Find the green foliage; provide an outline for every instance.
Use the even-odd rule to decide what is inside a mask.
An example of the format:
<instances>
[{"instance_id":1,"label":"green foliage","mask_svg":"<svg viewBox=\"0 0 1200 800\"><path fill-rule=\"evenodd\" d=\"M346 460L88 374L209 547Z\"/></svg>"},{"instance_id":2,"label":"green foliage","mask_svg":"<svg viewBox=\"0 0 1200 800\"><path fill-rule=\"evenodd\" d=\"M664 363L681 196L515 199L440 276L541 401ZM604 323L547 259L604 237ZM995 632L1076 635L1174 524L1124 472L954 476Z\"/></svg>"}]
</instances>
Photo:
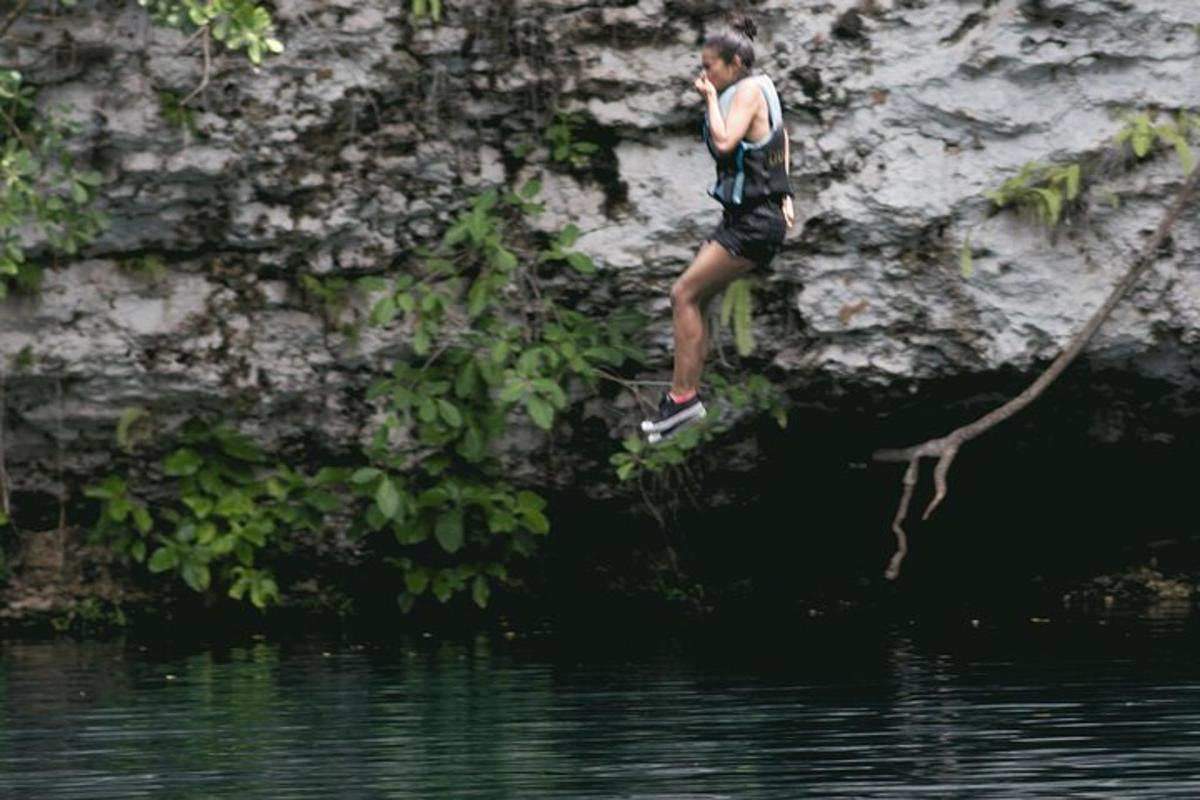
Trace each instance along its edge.
<instances>
[{"instance_id":1,"label":"green foliage","mask_svg":"<svg viewBox=\"0 0 1200 800\"><path fill-rule=\"evenodd\" d=\"M159 23L188 32L205 28L214 39L233 52L244 48L253 65L259 65L266 54L276 54L283 51L283 44L273 36L273 21L267 7L252 0L138 0L139 4L147 8Z\"/></svg>"},{"instance_id":2,"label":"green foliage","mask_svg":"<svg viewBox=\"0 0 1200 800\"><path fill-rule=\"evenodd\" d=\"M194 135L198 132L194 111L182 104L183 96L175 92L165 91L159 93L159 100L160 112L163 118L170 126L187 132Z\"/></svg>"},{"instance_id":3,"label":"green foliage","mask_svg":"<svg viewBox=\"0 0 1200 800\"><path fill-rule=\"evenodd\" d=\"M36 108L33 89L23 85L20 73L12 70L0 70L0 297L5 296L10 286L32 291L40 285L41 267L30 261L17 230L30 228L43 235L51 250L70 255L76 254L82 246L94 240L107 225L106 216L91 207L102 180L98 173L78 168L68 146L69 139L79 132L79 126L68 118L65 108L43 113Z\"/></svg>"},{"instance_id":4,"label":"green foliage","mask_svg":"<svg viewBox=\"0 0 1200 800\"><path fill-rule=\"evenodd\" d=\"M12 358L12 365L14 370L20 372L32 369L36 363L37 357L33 350L31 345L26 345L17 353Z\"/></svg>"},{"instance_id":5,"label":"green foliage","mask_svg":"<svg viewBox=\"0 0 1200 800\"><path fill-rule=\"evenodd\" d=\"M128 273L150 283L157 283L165 278L167 274L167 267L160 257L150 255L123 260L119 265Z\"/></svg>"},{"instance_id":6,"label":"green foliage","mask_svg":"<svg viewBox=\"0 0 1200 800\"><path fill-rule=\"evenodd\" d=\"M552 159L556 162L567 162L577 168L586 167L590 162L590 156L599 149L597 144L590 142L577 140L577 132L584 119L582 115L576 112L560 112L556 113L554 119L544 132L543 137L550 142Z\"/></svg>"},{"instance_id":7,"label":"green foliage","mask_svg":"<svg viewBox=\"0 0 1200 800\"><path fill-rule=\"evenodd\" d=\"M743 383L733 383L714 373L707 378L711 390L712 408L703 423L685 428L667 440L657 445L650 445L638 437L630 437L623 442L623 451L612 455L609 460L621 482L637 482L644 478L682 465L688 459L688 453L712 441L730 430L735 419L746 414L770 413L780 428L786 428L787 418L782 390L763 375L753 375ZM727 410L732 410L736 414L730 415Z\"/></svg>"},{"instance_id":8,"label":"green foliage","mask_svg":"<svg viewBox=\"0 0 1200 800\"><path fill-rule=\"evenodd\" d=\"M442 4L441 0L411 0L411 20L415 24L427 18L436 23L440 21L442 13Z\"/></svg>"},{"instance_id":9,"label":"green foliage","mask_svg":"<svg viewBox=\"0 0 1200 800\"><path fill-rule=\"evenodd\" d=\"M969 230L965 237L960 256L960 271L963 277L969 279L973 273L973 254L971 246L971 234Z\"/></svg>"},{"instance_id":10,"label":"green foliage","mask_svg":"<svg viewBox=\"0 0 1200 800\"><path fill-rule=\"evenodd\" d=\"M550 526L544 497L511 485L493 451L493 443L508 430L512 419L523 417L547 432L568 406L571 386L593 387L605 371L645 360L630 339L644 323L638 315L624 312L600 322L556 304L541 287L542 273L591 274L595 268L589 257L572 249L580 233L573 225L535 252L518 238L522 217L541 211L534 199L541 187L535 182L504 196L492 190L472 198L469 208L448 228L439 247L424 253L421 268L387 285L372 309L370 323L377 326L403 325L413 355L371 386L367 398L378 403L385 418L366 453L370 464L350 475L350 483L368 505L356 522L359 532L386 531L394 538L400 553L388 561L401 572L400 608L409 609L423 595L442 602L466 592L478 606L486 605L495 586L513 583L509 565L533 555Z\"/></svg>"},{"instance_id":11,"label":"green foliage","mask_svg":"<svg viewBox=\"0 0 1200 800\"><path fill-rule=\"evenodd\" d=\"M1045 165L1029 161L1017 175L1007 180L996 190L985 193L997 210L1013 208L1030 216L1051 229L1060 223L1072 203L1078 199L1082 190L1082 168L1080 164ZM1123 148L1127 145L1136 160L1147 158L1158 148L1171 148L1176 154L1185 175L1190 174L1196 163L1192 142L1200 128L1200 116L1181 110L1173 117L1157 123L1158 113L1127 114L1123 116L1126 124L1115 136L1116 146ZM960 250L959 263L962 276L969 279L973 272L973 255L969 231ZM1120 199L1113 191L1101 188L1105 198L1114 209L1119 207Z\"/></svg>"},{"instance_id":12,"label":"green foliage","mask_svg":"<svg viewBox=\"0 0 1200 800\"><path fill-rule=\"evenodd\" d=\"M101 501L101 513L92 535L154 573L173 573L195 592L207 592L217 584L235 599L246 598L259 609L279 599L279 591L272 573L263 563L292 548L295 531L318 531L325 514L341 509L342 502L329 488L345 479L345 471L324 468L311 478L283 464L268 466L264 455L251 440L221 424L213 425L194 417L183 426L178 446L161 461L161 472L173 481L174 489L168 499L153 504L134 495L126 479L114 474L86 488L85 495Z\"/></svg>"},{"instance_id":13,"label":"green foliage","mask_svg":"<svg viewBox=\"0 0 1200 800\"><path fill-rule=\"evenodd\" d=\"M78 635L92 635L125 627L128 621L122 607L117 604L109 604L97 598L88 597L80 600L76 600L56 609L48 622L56 633L72 633Z\"/></svg>"},{"instance_id":14,"label":"green foliage","mask_svg":"<svg viewBox=\"0 0 1200 800\"><path fill-rule=\"evenodd\" d=\"M1014 207L1033 216L1036 220L1052 228L1062 220L1065 207L1079 196L1081 188L1081 168L1079 164L1045 165L1031 161L1024 165L1018 174L1002 183L999 189L986 193L986 197L993 201L997 210Z\"/></svg>"},{"instance_id":15,"label":"green foliage","mask_svg":"<svg viewBox=\"0 0 1200 800\"><path fill-rule=\"evenodd\" d=\"M337 275L324 277L302 272L298 277L299 285L307 296L317 302L321 308L327 325L335 328L339 323L343 313L349 304L350 282L345 278Z\"/></svg>"},{"instance_id":16,"label":"green foliage","mask_svg":"<svg viewBox=\"0 0 1200 800\"><path fill-rule=\"evenodd\" d=\"M1116 145L1121 146L1128 143L1132 152L1137 159L1143 159L1150 155L1156 144L1174 149L1185 175L1190 174L1195 164L1195 156L1189 141L1200 128L1200 116L1180 111L1175 118L1156 124L1150 114L1125 115L1126 124L1115 137Z\"/></svg>"},{"instance_id":17,"label":"green foliage","mask_svg":"<svg viewBox=\"0 0 1200 800\"><path fill-rule=\"evenodd\" d=\"M116 440L120 448L127 453L131 453L139 440L148 438L152 418L150 412L140 407L130 407L123 410L116 428Z\"/></svg>"},{"instance_id":18,"label":"green foliage","mask_svg":"<svg viewBox=\"0 0 1200 800\"><path fill-rule=\"evenodd\" d=\"M733 329L738 354L746 357L755 349L752 328L752 300L750 282L746 279L740 279L731 283L725 290L720 313L721 326Z\"/></svg>"}]
</instances>

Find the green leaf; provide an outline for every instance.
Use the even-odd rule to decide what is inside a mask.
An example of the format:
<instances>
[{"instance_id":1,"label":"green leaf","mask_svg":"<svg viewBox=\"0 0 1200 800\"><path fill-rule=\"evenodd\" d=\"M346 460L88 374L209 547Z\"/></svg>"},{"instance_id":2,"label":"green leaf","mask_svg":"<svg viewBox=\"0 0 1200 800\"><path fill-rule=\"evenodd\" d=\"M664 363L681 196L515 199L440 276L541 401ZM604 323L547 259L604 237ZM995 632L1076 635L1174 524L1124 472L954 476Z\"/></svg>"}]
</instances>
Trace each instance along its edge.
<instances>
[{"instance_id":1,"label":"green leaf","mask_svg":"<svg viewBox=\"0 0 1200 800\"><path fill-rule=\"evenodd\" d=\"M182 498L182 502L191 510L197 519L204 519L213 511L214 503L211 498L201 495L190 495Z\"/></svg>"},{"instance_id":2,"label":"green leaf","mask_svg":"<svg viewBox=\"0 0 1200 800\"><path fill-rule=\"evenodd\" d=\"M228 490L219 498L214 509L214 513L222 517L229 518L247 516L253 513L255 505L251 498L244 491L237 489Z\"/></svg>"},{"instance_id":3,"label":"green leaf","mask_svg":"<svg viewBox=\"0 0 1200 800\"><path fill-rule=\"evenodd\" d=\"M357 279L356 284L360 290L370 293L378 292L387 290L388 286L387 282L383 278L376 276L364 276Z\"/></svg>"},{"instance_id":4,"label":"green leaf","mask_svg":"<svg viewBox=\"0 0 1200 800\"><path fill-rule=\"evenodd\" d=\"M428 587L429 583L429 576L428 571L423 568L416 568L408 571L405 575L405 583L407 591L413 595L418 596L424 593Z\"/></svg>"},{"instance_id":5,"label":"green leaf","mask_svg":"<svg viewBox=\"0 0 1200 800\"><path fill-rule=\"evenodd\" d=\"M510 272L518 266L518 261L515 255L506 249L500 248L495 251L492 259L497 268L503 272Z\"/></svg>"},{"instance_id":6,"label":"green leaf","mask_svg":"<svg viewBox=\"0 0 1200 800\"><path fill-rule=\"evenodd\" d=\"M479 277L472 285L468 293L468 317L473 320L482 314L493 301L492 286L490 279L486 277Z\"/></svg>"},{"instance_id":7,"label":"green leaf","mask_svg":"<svg viewBox=\"0 0 1200 800\"><path fill-rule=\"evenodd\" d=\"M446 503L450 498L449 492L441 486L437 486L424 491L418 496L417 505L422 508L426 508L435 507Z\"/></svg>"},{"instance_id":8,"label":"green leaf","mask_svg":"<svg viewBox=\"0 0 1200 800\"><path fill-rule=\"evenodd\" d=\"M365 467L357 470L350 475L349 479L350 483L360 486L370 483L383 474L380 469L369 467Z\"/></svg>"},{"instance_id":9,"label":"green leaf","mask_svg":"<svg viewBox=\"0 0 1200 800\"><path fill-rule=\"evenodd\" d=\"M542 186L541 182L535 179L529 181L519 190L519 194L526 199L530 199L540 193Z\"/></svg>"},{"instance_id":10,"label":"green leaf","mask_svg":"<svg viewBox=\"0 0 1200 800\"><path fill-rule=\"evenodd\" d=\"M437 405L440 416L447 424L455 428L463 427L463 419L458 407L444 398L437 398Z\"/></svg>"},{"instance_id":11,"label":"green leaf","mask_svg":"<svg viewBox=\"0 0 1200 800\"><path fill-rule=\"evenodd\" d=\"M200 544L210 544L216 536L217 532L216 526L211 522L205 522L197 527L196 541Z\"/></svg>"},{"instance_id":12,"label":"green leaf","mask_svg":"<svg viewBox=\"0 0 1200 800\"><path fill-rule=\"evenodd\" d=\"M481 575L477 575L472 582L472 597L477 606L482 609L487 607L490 597L490 587L486 578Z\"/></svg>"},{"instance_id":13,"label":"green leaf","mask_svg":"<svg viewBox=\"0 0 1200 800\"><path fill-rule=\"evenodd\" d=\"M463 519L461 511L456 509L444 513L439 516L435 529L435 538L445 551L452 554L456 552L462 547L464 538Z\"/></svg>"},{"instance_id":14,"label":"green leaf","mask_svg":"<svg viewBox=\"0 0 1200 800\"><path fill-rule=\"evenodd\" d=\"M455 395L461 399L465 399L471 396L475 391L478 385L479 371L474 359L468 359L459 369L456 375L454 389Z\"/></svg>"},{"instance_id":15,"label":"green leaf","mask_svg":"<svg viewBox=\"0 0 1200 800\"><path fill-rule=\"evenodd\" d=\"M531 508L522 509L521 514L527 527L532 531L537 534L543 535L548 533L550 525L547 517L539 510Z\"/></svg>"},{"instance_id":16,"label":"green leaf","mask_svg":"<svg viewBox=\"0 0 1200 800\"><path fill-rule=\"evenodd\" d=\"M264 609L270 600L278 600L279 594L277 585L273 578L268 575L264 575L253 582L251 586L250 593L251 601L254 606L260 610Z\"/></svg>"},{"instance_id":17,"label":"green leaf","mask_svg":"<svg viewBox=\"0 0 1200 800\"><path fill-rule=\"evenodd\" d=\"M97 499L112 499L124 495L127 490L126 482L118 476L112 475L105 478L100 484L87 487L84 492L86 497Z\"/></svg>"},{"instance_id":18,"label":"green leaf","mask_svg":"<svg viewBox=\"0 0 1200 800\"><path fill-rule=\"evenodd\" d=\"M1135 155L1139 158L1145 157L1148 153L1153 143L1153 128L1147 116L1141 115L1134 120L1134 126L1132 136L1132 144Z\"/></svg>"},{"instance_id":19,"label":"green leaf","mask_svg":"<svg viewBox=\"0 0 1200 800\"><path fill-rule=\"evenodd\" d=\"M395 519L400 511L401 497L397 487L391 479L386 478L380 482L375 494L376 505L386 520Z\"/></svg>"},{"instance_id":20,"label":"green leaf","mask_svg":"<svg viewBox=\"0 0 1200 800\"><path fill-rule=\"evenodd\" d=\"M392 296L385 296L375 303L369 317L369 323L373 326L386 326L395 318L397 311L395 300Z\"/></svg>"},{"instance_id":21,"label":"green leaf","mask_svg":"<svg viewBox=\"0 0 1200 800\"><path fill-rule=\"evenodd\" d=\"M577 271L583 274L593 274L596 270L595 266L591 258L582 253L574 252L567 255L567 261L570 266Z\"/></svg>"},{"instance_id":22,"label":"green leaf","mask_svg":"<svg viewBox=\"0 0 1200 800\"><path fill-rule=\"evenodd\" d=\"M317 511L326 514L338 511L342 506L341 500L331 492L318 490L316 491L309 491L304 494L304 498L306 503Z\"/></svg>"},{"instance_id":23,"label":"green leaf","mask_svg":"<svg viewBox=\"0 0 1200 800\"><path fill-rule=\"evenodd\" d=\"M469 426L456 450L469 462L476 463L483 459L486 454L486 443L482 433L475 426Z\"/></svg>"},{"instance_id":24,"label":"green leaf","mask_svg":"<svg viewBox=\"0 0 1200 800\"><path fill-rule=\"evenodd\" d=\"M534 394L529 394L524 398L524 402L526 409L534 423L539 427L545 430L549 430L552 426L554 414L554 410L550 403L539 396Z\"/></svg>"},{"instance_id":25,"label":"green leaf","mask_svg":"<svg viewBox=\"0 0 1200 800\"><path fill-rule=\"evenodd\" d=\"M1043 219L1052 227L1057 224L1060 218L1062 202L1061 196L1057 190L1048 188L1034 188L1031 191L1041 198L1044 205L1045 215Z\"/></svg>"},{"instance_id":26,"label":"green leaf","mask_svg":"<svg viewBox=\"0 0 1200 800\"><path fill-rule=\"evenodd\" d=\"M166 475L174 477L181 477L195 474L203 463L202 457L196 452L188 448L181 448L166 458L164 462L164 471Z\"/></svg>"},{"instance_id":27,"label":"green leaf","mask_svg":"<svg viewBox=\"0 0 1200 800\"><path fill-rule=\"evenodd\" d=\"M546 378L536 379L532 382L532 386L556 408L561 410L567 407L568 403L568 399L562 388L553 380Z\"/></svg>"},{"instance_id":28,"label":"green leaf","mask_svg":"<svg viewBox=\"0 0 1200 800\"><path fill-rule=\"evenodd\" d=\"M526 392L528 388L528 384L522 380L513 380L505 385L499 395L499 401L503 403L513 403L520 399Z\"/></svg>"},{"instance_id":29,"label":"green leaf","mask_svg":"<svg viewBox=\"0 0 1200 800\"><path fill-rule=\"evenodd\" d=\"M141 421L150 419L150 414L146 409L139 407L131 407L123 410L116 427L116 440L120 448L128 453L132 452L132 441L131 431L134 425Z\"/></svg>"},{"instance_id":30,"label":"green leaf","mask_svg":"<svg viewBox=\"0 0 1200 800\"><path fill-rule=\"evenodd\" d=\"M197 592L203 592L207 590L210 584L211 574L207 565L194 561L189 561L182 566L181 573L184 580L190 588Z\"/></svg>"},{"instance_id":31,"label":"green leaf","mask_svg":"<svg viewBox=\"0 0 1200 800\"><path fill-rule=\"evenodd\" d=\"M736 295L734 306L734 325L735 341L738 353L742 356L747 356L753 351L754 347L751 316L752 304L749 282L743 279L738 282L741 286Z\"/></svg>"},{"instance_id":32,"label":"green leaf","mask_svg":"<svg viewBox=\"0 0 1200 800\"><path fill-rule=\"evenodd\" d=\"M422 396L417 399L418 407L418 418L423 422L427 424L432 423L438 418L438 411L437 406L433 400L429 397Z\"/></svg>"},{"instance_id":33,"label":"green leaf","mask_svg":"<svg viewBox=\"0 0 1200 800\"><path fill-rule=\"evenodd\" d=\"M423 356L428 353L430 346L430 339L424 325L418 327L413 337L412 344L414 352L419 356Z\"/></svg>"},{"instance_id":34,"label":"green leaf","mask_svg":"<svg viewBox=\"0 0 1200 800\"><path fill-rule=\"evenodd\" d=\"M153 573L161 573L175 568L178 564L178 555L174 548L166 547L159 547L151 556L148 566L149 570Z\"/></svg>"},{"instance_id":35,"label":"green leaf","mask_svg":"<svg viewBox=\"0 0 1200 800\"><path fill-rule=\"evenodd\" d=\"M1195 163L1195 159L1192 150L1185 137L1179 136L1174 139L1174 145L1182 166L1183 171L1185 176L1190 175Z\"/></svg>"},{"instance_id":36,"label":"green leaf","mask_svg":"<svg viewBox=\"0 0 1200 800\"><path fill-rule=\"evenodd\" d=\"M546 507L547 503L544 497L534 492L526 490L521 490L516 497L516 507L522 511L527 510L541 511Z\"/></svg>"},{"instance_id":37,"label":"green leaf","mask_svg":"<svg viewBox=\"0 0 1200 800\"><path fill-rule=\"evenodd\" d=\"M135 526L140 533L144 535L148 534L151 530L153 526L152 518L147 508L142 505L136 505L133 510L133 517Z\"/></svg>"},{"instance_id":38,"label":"green leaf","mask_svg":"<svg viewBox=\"0 0 1200 800\"><path fill-rule=\"evenodd\" d=\"M450 575L445 569L435 574L432 583L432 590L435 597L442 603L447 602L453 595L455 587Z\"/></svg>"},{"instance_id":39,"label":"green leaf","mask_svg":"<svg viewBox=\"0 0 1200 800\"><path fill-rule=\"evenodd\" d=\"M581 232L579 228L574 224L568 224L559 235L557 243L559 248L563 250L571 248L576 242L580 236Z\"/></svg>"},{"instance_id":40,"label":"green leaf","mask_svg":"<svg viewBox=\"0 0 1200 800\"><path fill-rule=\"evenodd\" d=\"M1066 173L1067 195L1067 200L1074 200L1079 194L1081 182L1081 168L1079 164L1072 164L1067 167Z\"/></svg>"}]
</instances>

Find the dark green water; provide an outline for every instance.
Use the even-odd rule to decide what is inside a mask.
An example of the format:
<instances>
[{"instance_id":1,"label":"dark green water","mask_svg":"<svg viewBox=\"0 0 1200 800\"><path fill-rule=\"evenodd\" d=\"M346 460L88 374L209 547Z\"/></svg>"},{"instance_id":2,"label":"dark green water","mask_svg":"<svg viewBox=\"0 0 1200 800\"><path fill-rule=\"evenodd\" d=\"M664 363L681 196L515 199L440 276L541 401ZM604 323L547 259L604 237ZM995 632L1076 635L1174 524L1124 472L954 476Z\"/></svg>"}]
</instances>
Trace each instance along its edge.
<instances>
[{"instance_id":1,"label":"dark green water","mask_svg":"<svg viewBox=\"0 0 1200 800\"><path fill-rule=\"evenodd\" d=\"M653 644L544 637L444 642L429 639L386 645L253 641L234 646L147 649L131 643L9 642L0 649L0 798L598 798L999 797L1200 797L1200 664L1196 624L1185 621L1016 625L1004 630L966 625L931 632L907 625L841 629L813 626L739 638Z\"/></svg>"}]
</instances>

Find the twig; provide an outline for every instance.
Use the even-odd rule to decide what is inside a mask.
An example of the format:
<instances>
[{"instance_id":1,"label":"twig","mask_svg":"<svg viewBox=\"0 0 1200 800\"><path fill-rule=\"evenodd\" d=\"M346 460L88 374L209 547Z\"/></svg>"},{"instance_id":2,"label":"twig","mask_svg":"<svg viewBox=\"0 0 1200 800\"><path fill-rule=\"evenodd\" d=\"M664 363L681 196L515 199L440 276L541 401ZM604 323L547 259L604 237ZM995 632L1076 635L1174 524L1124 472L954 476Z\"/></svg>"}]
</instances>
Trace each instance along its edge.
<instances>
[{"instance_id":1,"label":"twig","mask_svg":"<svg viewBox=\"0 0 1200 800\"><path fill-rule=\"evenodd\" d=\"M206 25L202 30L202 43L204 62L204 68L201 83L178 103L180 107L184 106L197 95L206 88L209 82L211 71L211 54L209 29Z\"/></svg>"},{"instance_id":2,"label":"twig","mask_svg":"<svg viewBox=\"0 0 1200 800\"><path fill-rule=\"evenodd\" d=\"M2 39L16 19L20 16L29 4L29 0L20 0L16 8L8 15L0 26L0 39Z\"/></svg>"},{"instance_id":3,"label":"twig","mask_svg":"<svg viewBox=\"0 0 1200 800\"><path fill-rule=\"evenodd\" d=\"M926 521L947 496L947 478L950 467L961 446L1014 415L1036 400L1081 352L1119 302L1135 284L1160 247L1200 183L1200 169L1193 168L1155 232L1101 306L1044 372L1020 394L982 417L943 436L902 449L882 449L873 454L874 460L885 462L907 462L908 466L903 479L903 491L892 529L897 539L897 549L884 573L887 579L896 579L907 550L907 539L902 525L919 478L919 462L922 457L937 458L934 474L935 494L921 517Z\"/></svg>"}]
</instances>

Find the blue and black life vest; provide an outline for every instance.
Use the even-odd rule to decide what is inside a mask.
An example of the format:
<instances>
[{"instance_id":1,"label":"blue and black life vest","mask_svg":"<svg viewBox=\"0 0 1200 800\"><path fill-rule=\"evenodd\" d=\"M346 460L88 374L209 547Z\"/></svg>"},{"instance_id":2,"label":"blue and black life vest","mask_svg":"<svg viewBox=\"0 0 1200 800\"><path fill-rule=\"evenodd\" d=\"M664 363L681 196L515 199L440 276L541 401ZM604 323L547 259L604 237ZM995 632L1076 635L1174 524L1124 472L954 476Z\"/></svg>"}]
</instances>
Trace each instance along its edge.
<instances>
[{"instance_id":1,"label":"blue and black life vest","mask_svg":"<svg viewBox=\"0 0 1200 800\"><path fill-rule=\"evenodd\" d=\"M727 117L738 87L743 81L751 81L761 89L767 102L770 128L769 135L754 143L743 138L732 152L723 155L718 152L711 138L707 113L704 122L704 140L716 163L716 180L709 190L709 194L727 207L746 205L764 200L793 194L787 174L785 136L782 109L778 94L771 79L765 75L756 75L743 78L727 87L719 96L719 106L723 118Z\"/></svg>"}]
</instances>

